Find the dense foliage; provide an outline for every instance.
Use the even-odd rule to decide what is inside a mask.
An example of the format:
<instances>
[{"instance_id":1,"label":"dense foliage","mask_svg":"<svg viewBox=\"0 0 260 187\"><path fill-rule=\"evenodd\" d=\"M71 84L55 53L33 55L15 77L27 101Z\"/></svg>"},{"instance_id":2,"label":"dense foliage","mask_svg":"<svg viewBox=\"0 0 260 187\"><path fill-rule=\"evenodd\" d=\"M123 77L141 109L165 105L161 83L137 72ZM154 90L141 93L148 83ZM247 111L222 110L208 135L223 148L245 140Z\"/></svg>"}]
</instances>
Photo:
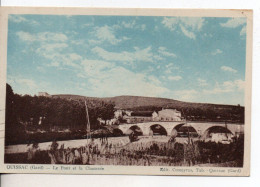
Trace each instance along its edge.
<instances>
[{"instance_id":1,"label":"dense foliage","mask_svg":"<svg viewBox=\"0 0 260 187\"><path fill-rule=\"evenodd\" d=\"M91 129L95 129L99 128L99 122L96 120L99 118L106 119L104 120L113 118L114 112L114 103L87 99L69 100L69 99L46 97L31 96L27 95L22 96L13 93L11 86L7 84L6 105L6 141L13 139L20 134L20 137L25 135L25 131L30 131L34 132L39 131L46 132L67 130L68 131L76 131L85 130L87 122L86 119L86 114L85 101L86 101L88 108L90 124L91 124Z\"/></svg>"}]
</instances>

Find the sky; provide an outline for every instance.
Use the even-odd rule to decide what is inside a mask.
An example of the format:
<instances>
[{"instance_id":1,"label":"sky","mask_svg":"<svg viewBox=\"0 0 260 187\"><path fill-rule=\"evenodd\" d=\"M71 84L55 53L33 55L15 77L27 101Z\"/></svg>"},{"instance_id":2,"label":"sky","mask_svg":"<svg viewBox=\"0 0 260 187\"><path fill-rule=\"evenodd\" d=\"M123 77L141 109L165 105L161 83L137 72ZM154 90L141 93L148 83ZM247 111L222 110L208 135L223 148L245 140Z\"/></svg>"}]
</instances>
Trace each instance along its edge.
<instances>
[{"instance_id":1,"label":"sky","mask_svg":"<svg viewBox=\"0 0 260 187\"><path fill-rule=\"evenodd\" d=\"M184 17L120 16L96 16L82 15L78 16L56 15L9 15L8 22L7 83L11 85L15 93L22 94L36 95L40 92L47 92L51 94L72 94L96 97L107 97L125 95L143 96L169 98L183 101L223 104L244 105L245 64L246 60L246 18Z\"/></svg>"}]
</instances>

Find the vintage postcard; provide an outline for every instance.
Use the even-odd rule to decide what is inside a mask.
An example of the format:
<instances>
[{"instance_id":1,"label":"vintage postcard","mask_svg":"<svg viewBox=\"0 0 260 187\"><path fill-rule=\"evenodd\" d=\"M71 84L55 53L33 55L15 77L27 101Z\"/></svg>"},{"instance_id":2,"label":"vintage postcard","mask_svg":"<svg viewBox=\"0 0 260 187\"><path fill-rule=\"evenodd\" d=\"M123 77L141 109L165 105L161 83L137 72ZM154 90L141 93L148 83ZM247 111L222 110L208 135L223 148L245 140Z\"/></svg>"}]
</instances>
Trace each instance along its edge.
<instances>
[{"instance_id":1,"label":"vintage postcard","mask_svg":"<svg viewBox=\"0 0 260 187\"><path fill-rule=\"evenodd\" d=\"M148 9L76 8L31 8L1 7L0 12L0 81L0 104L0 172L5 173L50 173L73 174L125 174L148 175L200 175L223 176L250 176L251 73L252 53L252 28L253 18L251 10Z\"/></svg>"}]
</instances>

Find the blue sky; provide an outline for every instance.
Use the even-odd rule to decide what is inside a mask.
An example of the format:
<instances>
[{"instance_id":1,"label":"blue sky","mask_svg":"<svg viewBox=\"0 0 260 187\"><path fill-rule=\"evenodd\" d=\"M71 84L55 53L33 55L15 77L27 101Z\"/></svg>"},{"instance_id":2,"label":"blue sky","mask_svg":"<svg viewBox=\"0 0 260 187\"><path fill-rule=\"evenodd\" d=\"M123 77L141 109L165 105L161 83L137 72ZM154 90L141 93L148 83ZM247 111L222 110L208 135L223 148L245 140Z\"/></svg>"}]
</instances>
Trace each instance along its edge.
<instances>
[{"instance_id":1,"label":"blue sky","mask_svg":"<svg viewBox=\"0 0 260 187\"><path fill-rule=\"evenodd\" d=\"M105 97L125 95L148 96L170 98L184 101L244 105L245 64L246 54L246 18L178 17L110 16L79 16L35 15L9 15L8 26L7 81L16 93L33 95L43 91L53 94L74 94L97 97Z\"/></svg>"}]
</instances>

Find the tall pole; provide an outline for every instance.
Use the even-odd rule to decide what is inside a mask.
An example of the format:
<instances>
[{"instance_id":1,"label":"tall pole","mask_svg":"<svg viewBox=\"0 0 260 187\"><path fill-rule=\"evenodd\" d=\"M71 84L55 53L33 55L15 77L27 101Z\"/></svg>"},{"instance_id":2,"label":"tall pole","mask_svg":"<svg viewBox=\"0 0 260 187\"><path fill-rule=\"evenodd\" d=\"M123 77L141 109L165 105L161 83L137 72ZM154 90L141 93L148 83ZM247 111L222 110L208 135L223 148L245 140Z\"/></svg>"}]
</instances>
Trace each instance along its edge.
<instances>
[{"instance_id":1,"label":"tall pole","mask_svg":"<svg viewBox=\"0 0 260 187\"><path fill-rule=\"evenodd\" d=\"M87 124L86 128L87 134L87 139L91 138L90 131L90 124L88 110L87 104L85 99L85 104L86 114Z\"/></svg>"}]
</instances>

